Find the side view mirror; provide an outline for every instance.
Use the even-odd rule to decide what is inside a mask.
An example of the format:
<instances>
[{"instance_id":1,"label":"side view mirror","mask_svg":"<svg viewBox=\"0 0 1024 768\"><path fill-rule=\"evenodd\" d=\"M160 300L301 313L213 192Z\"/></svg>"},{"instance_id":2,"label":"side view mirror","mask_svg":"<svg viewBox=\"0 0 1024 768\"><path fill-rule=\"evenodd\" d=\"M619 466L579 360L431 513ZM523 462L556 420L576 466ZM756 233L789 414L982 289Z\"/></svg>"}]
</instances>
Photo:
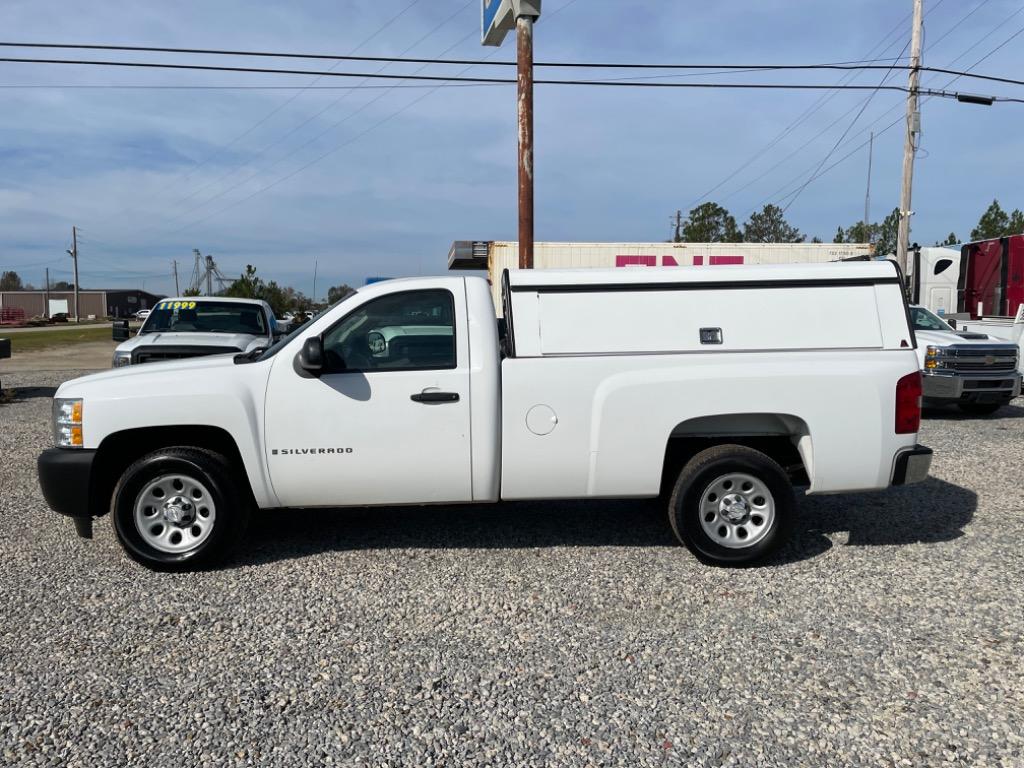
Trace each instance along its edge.
<instances>
[{"instance_id":1,"label":"side view mirror","mask_svg":"<svg viewBox=\"0 0 1024 768\"><path fill-rule=\"evenodd\" d=\"M118 321L114 321L112 328L112 337L114 341L124 341L130 338L132 334L130 329L128 320L122 320Z\"/></svg>"},{"instance_id":2,"label":"side view mirror","mask_svg":"<svg viewBox=\"0 0 1024 768\"><path fill-rule=\"evenodd\" d=\"M301 368L314 376L319 376L323 369L323 343L320 337L314 336L305 340L298 356L298 361Z\"/></svg>"},{"instance_id":3,"label":"side view mirror","mask_svg":"<svg viewBox=\"0 0 1024 768\"><path fill-rule=\"evenodd\" d=\"M955 318L950 318L945 321L954 329L958 328L957 327L956 320Z\"/></svg>"}]
</instances>

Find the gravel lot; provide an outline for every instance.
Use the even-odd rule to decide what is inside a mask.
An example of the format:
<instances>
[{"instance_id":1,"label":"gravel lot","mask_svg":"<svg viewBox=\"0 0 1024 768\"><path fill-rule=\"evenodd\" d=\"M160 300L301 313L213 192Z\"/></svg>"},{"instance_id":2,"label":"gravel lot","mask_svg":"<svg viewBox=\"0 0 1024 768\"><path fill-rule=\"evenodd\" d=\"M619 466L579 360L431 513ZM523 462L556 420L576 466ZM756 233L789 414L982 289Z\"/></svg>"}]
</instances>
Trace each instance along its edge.
<instances>
[{"instance_id":1,"label":"gravel lot","mask_svg":"<svg viewBox=\"0 0 1024 768\"><path fill-rule=\"evenodd\" d=\"M936 449L932 480L887 494L801 499L797 542L776 563L757 569L734 571L704 567L672 540L662 512L649 504L618 502L294 513L258 517L242 552L222 571L177 576L149 573L122 556L105 519L92 542L76 540L71 522L47 510L37 487L33 461L49 440L49 396L66 373L4 374L4 387L21 388L15 402L0 407L0 605L0 764L39 766L374 765L772 765L1024 765L1024 502L1024 408L1005 408L1000 418L972 421L947 412L927 419L921 440Z\"/></svg>"}]
</instances>

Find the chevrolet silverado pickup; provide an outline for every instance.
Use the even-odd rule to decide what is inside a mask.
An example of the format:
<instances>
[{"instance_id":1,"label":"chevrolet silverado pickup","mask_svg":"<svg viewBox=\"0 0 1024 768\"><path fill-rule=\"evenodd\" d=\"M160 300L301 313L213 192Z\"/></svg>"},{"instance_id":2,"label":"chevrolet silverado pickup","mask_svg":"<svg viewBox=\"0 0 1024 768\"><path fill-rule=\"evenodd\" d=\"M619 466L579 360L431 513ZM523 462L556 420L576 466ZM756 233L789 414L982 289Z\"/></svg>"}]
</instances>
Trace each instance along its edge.
<instances>
[{"instance_id":1,"label":"chevrolet silverado pickup","mask_svg":"<svg viewBox=\"0 0 1024 768\"><path fill-rule=\"evenodd\" d=\"M1021 375L1019 371L1019 349L1016 344L993 338L985 333L956 330L939 317L923 307L911 306L912 322L919 341L918 354L923 374L923 403L927 406L955 404L964 412L976 415L990 415L1021 394Z\"/></svg>"},{"instance_id":2,"label":"chevrolet silverado pickup","mask_svg":"<svg viewBox=\"0 0 1024 768\"><path fill-rule=\"evenodd\" d=\"M123 342L115 348L112 363L114 368L130 365L218 354L245 352L269 347L275 340L276 323L271 306L262 300L219 297L183 297L162 300L148 313L137 335L130 339L127 322L114 323L113 339Z\"/></svg>"},{"instance_id":3,"label":"chevrolet silverado pickup","mask_svg":"<svg viewBox=\"0 0 1024 768\"><path fill-rule=\"evenodd\" d=\"M765 559L785 541L794 520L794 485L816 494L881 489L926 478L932 451L918 444L922 379L898 270L889 262L789 266L718 266L709 270L507 270L501 277L502 320L497 323L487 280L460 276L390 280L365 286L266 350L118 369L65 382L53 398L54 447L43 451L38 463L41 488L51 508L74 518L79 535L91 536L93 519L107 514L127 555L150 568L180 570L211 564L241 538L250 509L288 515L287 508L474 503L516 499L665 498L669 524L678 539L708 564L737 565Z\"/></svg>"}]
</instances>

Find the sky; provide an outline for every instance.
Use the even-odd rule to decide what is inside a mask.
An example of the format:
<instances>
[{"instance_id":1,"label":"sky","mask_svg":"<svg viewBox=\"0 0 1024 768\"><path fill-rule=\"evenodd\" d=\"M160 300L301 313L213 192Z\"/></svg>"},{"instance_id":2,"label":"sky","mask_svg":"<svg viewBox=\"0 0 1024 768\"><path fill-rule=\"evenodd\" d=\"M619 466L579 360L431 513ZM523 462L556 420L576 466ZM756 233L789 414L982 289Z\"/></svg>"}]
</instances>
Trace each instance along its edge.
<instances>
[{"instance_id":1,"label":"sky","mask_svg":"<svg viewBox=\"0 0 1024 768\"><path fill-rule=\"evenodd\" d=\"M0 270L15 269L27 283L70 279L71 227L78 226L82 287L137 287L173 294L172 261L177 260L182 290L191 278L194 248L213 256L224 275L235 276L252 263L262 277L311 293L323 298L329 285L362 285L368 277L444 273L452 240L513 240L517 234L515 86L440 87L427 83L325 77L0 63ZM804 233L825 239L864 217L869 131L875 131L870 200L872 220L881 220L899 201L905 95L897 92L620 88L538 85L535 98L536 239L556 241L663 241L671 236L670 216L708 199L724 204L741 223L767 202L789 203L786 217ZM512 61L516 53L512 37L498 50L480 45L480 0L177 0L172 4L127 0L6 0L0 6L0 26L7 41L108 44ZM536 61L734 64L824 63L897 57L909 49L911 0L823 3L818 0L730 0L714 3L655 0L545 0L535 35ZM1024 206L1019 160L1024 154L1024 104L971 105L937 97L922 102L922 142L915 165L912 240L928 245L953 231L964 240L994 197L1008 210ZM1023 0L925 0L925 66L968 68L1024 27ZM906 73L862 71L655 74L655 81L880 84L905 85ZM228 57L187 57L218 65L376 72L383 64ZM6 49L1 56L183 62L185 55ZM1015 77L1024 69L1024 33L976 66L975 72ZM1022 97L1023 87L960 79L947 89ZM423 74L512 76L508 67L428 67ZM537 69L536 77L617 78L635 72ZM952 76L925 73L923 87L944 88ZM382 72L410 75L420 65L390 64ZM829 170L792 197L818 167Z\"/></svg>"}]
</instances>

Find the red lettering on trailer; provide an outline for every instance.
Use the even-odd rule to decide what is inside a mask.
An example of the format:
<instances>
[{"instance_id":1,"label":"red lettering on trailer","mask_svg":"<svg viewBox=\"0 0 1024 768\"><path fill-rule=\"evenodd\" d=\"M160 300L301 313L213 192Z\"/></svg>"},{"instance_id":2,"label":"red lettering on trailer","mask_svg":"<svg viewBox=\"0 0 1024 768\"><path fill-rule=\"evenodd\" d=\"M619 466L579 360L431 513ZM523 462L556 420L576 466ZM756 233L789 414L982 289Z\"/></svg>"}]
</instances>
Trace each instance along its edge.
<instances>
[{"instance_id":1,"label":"red lettering on trailer","mask_svg":"<svg viewBox=\"0 0 1024 768\"><path fill-rule=\"evenodd\" d=\"M657 266L657 256L624 255L617 255L615 267L636 266Z\"/></svg>"},{"instance_id":2,"label":"red lettering on trailer","mask_svg":"<svg viewBox=\"0 0 1024 768\"><path fill-rule=\"evenodd\" d=\"M640 255L616 255L615 267L638 266L658 266L658 256ZM709 265L744 264L744 256L738 255L731 256L709 256ZM661 266L680 266L674 255L666 255L661 257ZM704 255L693 255L692 260L694 266L704 266Z\"/></svg>"}]
</instances>

